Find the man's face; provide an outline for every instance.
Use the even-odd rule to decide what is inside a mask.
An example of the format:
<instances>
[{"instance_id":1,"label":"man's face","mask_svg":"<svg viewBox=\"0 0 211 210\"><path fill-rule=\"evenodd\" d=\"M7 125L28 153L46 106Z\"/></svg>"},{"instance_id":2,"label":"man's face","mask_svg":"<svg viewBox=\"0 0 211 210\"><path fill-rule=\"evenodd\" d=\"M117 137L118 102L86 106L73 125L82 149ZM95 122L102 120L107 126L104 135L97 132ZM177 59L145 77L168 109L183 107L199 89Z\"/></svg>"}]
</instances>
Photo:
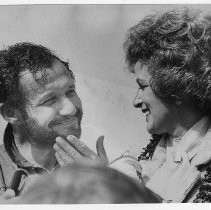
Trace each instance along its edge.
<instances>
[{"instance_id":1,"label":"man's face","mask_svg":"<svg viewBox=\"0 0 211 210\"><path fill-rule=\"evenodd\" d=\"M80 99L75 91L75 84L70 72L67 69L60 61L56 61L51 68L46 70L47 76L43 77L43 74L40 72L36 74L36 78L39 78L39 81L36 81L31 73L28 71L23 72L20 78L20 84L24 90L26 94L26 100L23 112L22 113L21 127L23 137L28 137L32 143L40 145L53 145L57 136L67 137L67 135L71 134L79 138L81 133L82 105Z\"/></svg>"}]
</instances>

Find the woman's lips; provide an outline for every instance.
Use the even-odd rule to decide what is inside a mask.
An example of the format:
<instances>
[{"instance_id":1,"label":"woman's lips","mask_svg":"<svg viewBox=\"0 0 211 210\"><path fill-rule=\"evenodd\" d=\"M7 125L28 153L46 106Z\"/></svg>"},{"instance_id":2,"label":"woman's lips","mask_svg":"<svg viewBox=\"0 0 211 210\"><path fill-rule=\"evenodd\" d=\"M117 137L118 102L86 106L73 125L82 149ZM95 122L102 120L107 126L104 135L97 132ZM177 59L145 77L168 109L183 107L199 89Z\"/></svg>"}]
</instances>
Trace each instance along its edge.
<instances>
[{"instance_id":1,"label":"woman's lips","mask_svg":"<svg viewBox=\"0 0 211 210\"><path fill-rule=\"evenodd\" d=\"M150 115L150 110L147 108L143 109L142 110L143 113L148 115L149 113Z\"/></svg>"},{"instance_id":2,"label":"woman's lips","mask_svg":"<svg viewBox=\"0 0 211 210\"><path fill-rule=\"evenodd\" d=\"M151 113L149 109L147 108L143 109L142 110L142 111L145 115L146 113L146 122L150 121L149 120L149 117Z\"/></svg>"},{"instance_id":3,"label":"woman's lips","mask_svg":"<svg viewBox=\"0 0 211 210\"><path fill-rule=\"evenodd\" d=\"M149 120L150 114L151 113L146 114L146 122L150 121Z\"/></svg>"}]
</instances>

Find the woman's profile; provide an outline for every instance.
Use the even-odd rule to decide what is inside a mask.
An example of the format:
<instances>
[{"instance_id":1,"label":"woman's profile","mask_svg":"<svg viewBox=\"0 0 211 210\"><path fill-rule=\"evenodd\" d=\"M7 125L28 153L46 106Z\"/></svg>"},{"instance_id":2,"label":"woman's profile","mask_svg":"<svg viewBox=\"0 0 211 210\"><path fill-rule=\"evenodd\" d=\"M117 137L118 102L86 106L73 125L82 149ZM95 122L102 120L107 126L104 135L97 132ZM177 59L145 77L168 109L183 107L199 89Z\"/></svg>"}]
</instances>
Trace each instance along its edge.
<instances>
[{"instance_id":1,"label":"woman's profile","mask_svg":"<svg viewBox=\"0 0 211 210\"><path fill-rule=\"evenodd\" d=\"M146 115L147 129L153 138L138 159L141 167L138 173L140 179L146 186L157 194L166 202L211 202L211 83L211 15L205 15L201 12L193 9L183 8L161 13L157 13L147 16L136 25L130 28L128 32L124 47L126 55L126 59L130 72L134 73L138 87L138 92L134 100L134 106L142 111Z\"/></svg>"}]
</instances>

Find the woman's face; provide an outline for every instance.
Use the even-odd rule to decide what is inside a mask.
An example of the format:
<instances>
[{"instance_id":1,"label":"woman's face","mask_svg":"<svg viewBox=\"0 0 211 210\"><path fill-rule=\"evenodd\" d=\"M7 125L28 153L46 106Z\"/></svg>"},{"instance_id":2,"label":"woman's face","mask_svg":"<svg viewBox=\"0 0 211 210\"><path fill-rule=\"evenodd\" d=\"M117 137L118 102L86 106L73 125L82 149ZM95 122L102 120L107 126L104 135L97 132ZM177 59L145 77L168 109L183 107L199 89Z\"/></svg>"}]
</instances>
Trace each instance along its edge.
<instances>
[{"instance_id":1,"label":"woman's face","mask_svg":"<svg viewBox=\"0 0 211 210\"><path fill-rule=\"evenodd\" d=\"M151 76L148 70L148 66L146 65L142 65L138 62L135 67L135 71L136 81L138 84L138 91L136 96L134 100L134 107L139 108L140 108L143 113L146 114L147 129L150 134L154 134L171 133L172 130L175 124L175 119L177 118L175 115L175 111L176 105L165 102L154 94L149 84L149 82L151 78Z\"/></svg>"}]
</instances>

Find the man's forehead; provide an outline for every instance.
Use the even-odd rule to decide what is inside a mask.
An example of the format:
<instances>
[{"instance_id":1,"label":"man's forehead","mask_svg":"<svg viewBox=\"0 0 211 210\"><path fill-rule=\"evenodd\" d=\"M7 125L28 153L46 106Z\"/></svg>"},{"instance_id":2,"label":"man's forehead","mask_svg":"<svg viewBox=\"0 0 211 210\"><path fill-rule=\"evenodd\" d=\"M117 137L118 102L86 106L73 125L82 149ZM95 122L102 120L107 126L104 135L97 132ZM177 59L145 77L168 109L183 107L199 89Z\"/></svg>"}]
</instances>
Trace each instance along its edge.
<instances>
[{"instance_id":1,"label":"man's forehead","mask_svg":"<svg viewBox=\"0 0 211 210\"><path fill-rule=\"evenodd\" d=\"M55 87L55 85L58 87L62 85L61 81L60 83L60 79L63 78L63 83L65 78L66 82L74 84L74 78L73 80L72 75L70 72L64 65L60 63L59 66L56 62L51 68L38 71L33 75L30 71L27 70L21 73L20 76L20 84L23 89L29 93L38 92L36 93L41 93L53 84Z\"/></svg>"}]
</instances>

